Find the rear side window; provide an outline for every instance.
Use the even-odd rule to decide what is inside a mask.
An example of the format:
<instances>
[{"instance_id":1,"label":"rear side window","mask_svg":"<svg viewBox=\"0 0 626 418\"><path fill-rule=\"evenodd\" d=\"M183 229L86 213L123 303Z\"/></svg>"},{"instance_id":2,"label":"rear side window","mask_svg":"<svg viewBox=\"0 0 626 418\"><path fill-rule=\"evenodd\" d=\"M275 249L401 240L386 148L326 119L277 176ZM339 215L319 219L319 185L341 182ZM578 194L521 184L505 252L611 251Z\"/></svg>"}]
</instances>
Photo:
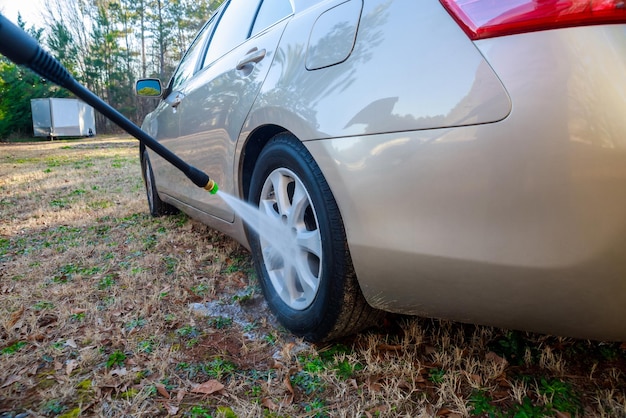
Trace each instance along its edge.
<instances>
[{"instance_id":1,"label":"rear side window","mask_svg":"<svg viewBox=\"0 0 626 418\"><path fill-rule=\"evenodd\" d=\"M209 35L212 31L215 23L215 16L207 22L185 54L176 71L173 77L172 83L172 87L175 88L182 84L194 74L196 67L196 65Z\"/></svg>"},{"instance_id":2,"label":"rear side window","mask_svg":"<svg viewBox=\"0 0 626 418\"><path fill-rule=\"evenodd\" d=\"M203 66L207 66L246 40L256 14L260 0L231 0L227 6L218 23L217 28L211 40L207 53L205 57Z\"/></svg>"},{"instance_id":3,"label":"rear side window","mask_svg":"<svg viewBox=\"0 0 626 418\"><path fill-rule=\"evenodd\" d=\"M258 33L293 13L293 12L290 0L264 0L257 15L251 35L252 36Z\"/></svg>"}]
</instances>

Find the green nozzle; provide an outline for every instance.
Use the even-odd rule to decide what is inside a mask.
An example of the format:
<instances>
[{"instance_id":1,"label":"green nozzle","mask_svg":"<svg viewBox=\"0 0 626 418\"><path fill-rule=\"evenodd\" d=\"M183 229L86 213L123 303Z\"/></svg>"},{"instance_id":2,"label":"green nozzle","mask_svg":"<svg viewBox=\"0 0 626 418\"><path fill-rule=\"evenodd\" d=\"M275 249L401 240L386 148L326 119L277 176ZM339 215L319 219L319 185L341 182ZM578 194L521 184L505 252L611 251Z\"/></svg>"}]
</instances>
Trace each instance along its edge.
<instances>
[{"instance_id":1,"label":"green nozzle","mask_svg":"<svg viewBox=\"0 0 626 418\"><path fill-rule=\"evenodd\" d=\"M211 194L215 194L217 193L219 189L218 185L215 181L211 180L209 180L209 181L204 188Z\"/></svg>"}]
</instances>

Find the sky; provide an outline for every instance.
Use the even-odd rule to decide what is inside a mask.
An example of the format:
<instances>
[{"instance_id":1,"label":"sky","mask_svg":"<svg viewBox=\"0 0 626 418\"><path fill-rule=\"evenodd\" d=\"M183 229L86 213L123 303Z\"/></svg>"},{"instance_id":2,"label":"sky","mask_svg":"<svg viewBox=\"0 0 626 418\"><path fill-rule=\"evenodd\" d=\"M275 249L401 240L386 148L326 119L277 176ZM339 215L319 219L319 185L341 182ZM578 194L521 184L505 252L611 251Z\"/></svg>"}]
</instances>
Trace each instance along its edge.
<instances>
[{"instance_id":1,"label":"sky","mask_svg":"<svg viewBox=\"0 0 626 418\"><path fill-rule=\"evenodd\" d=\"M18 12L20 12L24 21L26 22L26 27L34 26L41 29L44 25L41 15L41 11L43 10L43 0L0 0L0 11L6 18L15 23L17 22L17 18Z\"/></svg>"}]
</instances>

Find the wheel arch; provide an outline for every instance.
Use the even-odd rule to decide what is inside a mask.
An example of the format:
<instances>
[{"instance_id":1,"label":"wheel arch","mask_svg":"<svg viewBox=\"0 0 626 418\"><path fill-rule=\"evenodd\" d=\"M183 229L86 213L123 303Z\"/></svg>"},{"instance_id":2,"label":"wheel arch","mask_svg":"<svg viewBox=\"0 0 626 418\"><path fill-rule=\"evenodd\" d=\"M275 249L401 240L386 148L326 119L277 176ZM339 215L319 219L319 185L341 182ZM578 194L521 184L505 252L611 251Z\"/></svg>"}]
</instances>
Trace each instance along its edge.
<instances>
[{"instance_id":1,"label":"wheel arch","mask_svg":"<svg viewBox=\"0 0 626 418\"><path fill-rule=\"evenodd\" d=\"M145 175L143 167L144 161L144 153L147 148L146 147L144 143L140 141L139 144L139 158L141 169L141 174L144 181L145 183Z\"/></svg>"},{"instance_id":2,"label":"wheel arch","mask_svg":"<svg viewBox=\"0 0 626 418\"><path fill-rule=\"evenodd\" d=\"M240 169L240 187L241 195L244 200L248 200L251 179L254 168L261 152L270 139L276 135L282 133L291 133L290 131L278 125L268 124L255 129L248 137L241 150Z\"/></svg>"}]
</instances>

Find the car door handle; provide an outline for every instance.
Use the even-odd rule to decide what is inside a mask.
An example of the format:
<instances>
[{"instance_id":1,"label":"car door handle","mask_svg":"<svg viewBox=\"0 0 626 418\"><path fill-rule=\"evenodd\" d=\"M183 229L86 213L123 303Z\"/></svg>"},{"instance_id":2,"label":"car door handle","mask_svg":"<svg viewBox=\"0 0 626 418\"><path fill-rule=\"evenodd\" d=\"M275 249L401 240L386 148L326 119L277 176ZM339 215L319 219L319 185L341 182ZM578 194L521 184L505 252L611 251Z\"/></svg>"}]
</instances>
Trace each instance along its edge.
<instances>
[{"instance_id":1,"label":"car door handle","mask_svg":"<svg viewBox=\"0 0 626 418\"><path fill-rule=\"evenodd\" d=\"M169 105L173 108L176 109L180 104L185 97L184 93L178 92L174 92L174 93L168 96L166 100Z\"/></svg>"},{"instance_id":2,"label":"car door handle","mask_svg":"<svg viewBox=\"0 0 626 418\"><path fill-rule=\"evenodd\" d=\"M243 59L239 61L236 67L237 70L243 70L247 66L251 64L257 63L264 59L266 55L266 50L264 49L258 50L257 48L253 48L253 49L249 51Z\"/></svg>"}]
</instances>

